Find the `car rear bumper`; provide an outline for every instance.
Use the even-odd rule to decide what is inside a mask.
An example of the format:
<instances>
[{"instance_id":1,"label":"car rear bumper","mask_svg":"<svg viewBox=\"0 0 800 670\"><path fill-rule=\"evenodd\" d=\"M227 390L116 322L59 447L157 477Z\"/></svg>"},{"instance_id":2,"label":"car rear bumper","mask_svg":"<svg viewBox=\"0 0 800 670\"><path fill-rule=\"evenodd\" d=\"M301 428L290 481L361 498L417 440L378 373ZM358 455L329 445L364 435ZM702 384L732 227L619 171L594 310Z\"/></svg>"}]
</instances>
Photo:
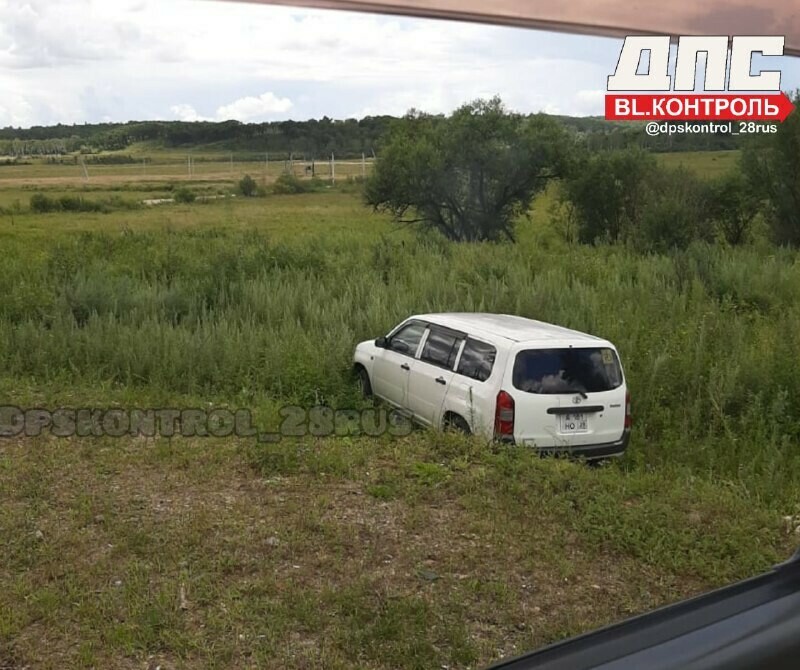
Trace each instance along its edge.
<instances>
[{"instance_id":1,"label":"car rear bumper","mask_svg":"<svg viewBox=\"0 0 800 670\"><path fill-rule=\"evenodd\" d=\"M541 455L549 455L590 460L594 460L617 457L621 457L627 449L630 438L630 429L625 429L622 436L619 440L613 442L574 446L554 447L534 447ZM503 441L510 443L515 442L509 438Z\"/></svg>"}]
</instances>

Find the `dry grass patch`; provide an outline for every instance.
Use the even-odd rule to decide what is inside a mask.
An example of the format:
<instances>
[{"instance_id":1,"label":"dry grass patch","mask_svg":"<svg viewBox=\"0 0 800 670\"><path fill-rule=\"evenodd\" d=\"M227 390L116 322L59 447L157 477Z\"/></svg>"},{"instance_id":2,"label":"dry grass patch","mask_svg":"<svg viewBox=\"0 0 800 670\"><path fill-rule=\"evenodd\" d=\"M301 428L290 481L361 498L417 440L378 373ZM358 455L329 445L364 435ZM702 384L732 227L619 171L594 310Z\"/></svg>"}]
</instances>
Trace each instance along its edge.
<instances>
[{"instance_id":1,"label":"dry grass patch","mask_svg":"<svg viewBox=\"0 0 800 670\"><path fill-rule=\"evenodd\" d=\"M31 440L1 443L2 501L0 527L6 559L0 567L0 653L21 667L167 667L384 668L475 667L704 589L709 581L652 564L589 539L569 520L558 494L549 500L509 496L498 455L472 443L419 434L398 443L361 440L331 440L285 444L283 461L251 445L207 440ZM557 480L566 472L601 482L608 474L578 465L527 461L519 468Z\"/></svg>"}]
</instances>

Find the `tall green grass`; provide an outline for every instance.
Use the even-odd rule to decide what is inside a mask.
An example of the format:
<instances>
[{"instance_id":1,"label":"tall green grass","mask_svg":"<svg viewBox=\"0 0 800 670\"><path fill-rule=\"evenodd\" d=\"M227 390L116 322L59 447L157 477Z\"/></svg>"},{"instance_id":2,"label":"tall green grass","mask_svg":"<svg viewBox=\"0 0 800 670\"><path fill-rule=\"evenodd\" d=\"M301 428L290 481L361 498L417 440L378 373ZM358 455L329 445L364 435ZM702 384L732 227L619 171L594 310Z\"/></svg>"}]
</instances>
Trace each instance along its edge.
<instances>
[{"instance_id":1,"label":"tall green grass","mask_svg":"<svg viewBox=\"0 0 800 670\"><path fill-rule=\"evenodd\" d=\"M0 376L45 385L102 385L235 400L265 396L285 402L327 402L342 405L356 401L349 371L354 343L381 334L410 314L432 311L487 311L519 314L603 335L619 346L632 393L637 432L625 468L672 466L741 483L752 496L786 506L795 500L800 484L800 265L796 252L771 249L730 249L701 245L673 255L641 256L619 247L567 247L546 233L525 237L518 245L461 245L394 234L364 237L355 225L352 231L306 235L300 240L231 228L63 235L36 246L16 240L0 268Z\"/></svg>"}]
</instances>

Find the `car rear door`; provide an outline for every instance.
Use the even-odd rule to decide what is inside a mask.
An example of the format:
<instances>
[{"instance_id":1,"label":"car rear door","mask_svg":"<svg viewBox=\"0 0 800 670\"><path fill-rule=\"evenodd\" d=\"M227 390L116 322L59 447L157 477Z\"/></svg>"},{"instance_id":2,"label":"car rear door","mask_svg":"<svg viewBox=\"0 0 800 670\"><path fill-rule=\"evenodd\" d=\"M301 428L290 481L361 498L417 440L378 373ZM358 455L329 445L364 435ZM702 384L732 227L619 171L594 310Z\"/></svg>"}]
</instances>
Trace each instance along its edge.
<instances>
[{"instance_id":1,"label":"car rear door","mask_svg":"<svg viewBox=\"0 0 800 670\"><path fill-rule=\"evenodd\" d=\"M460 416L468 423L472 432L491 438L493 434L498 380L505 360L494 345L470 336L466 340L458 358L456 372L448 388L443 411L451 411ZM494 382L490 381L494 372Z\"/></svg>"},{"instance_id":2,"label":"car rear door","mask_svg":"<svg viewBox=\"0 0 800 670\"><path fill-rule=\"evenodd\" d=\"M453 368L465 338L465 334L431 324L424 340L420 354L409 377L408 390L408 407L419 422L428 425L439 426L441 421L441 412L445 397L454 375Z\"/></svg>"},{"instance_id":3,"label":"car rear door","mask_svg":"<svg viewBox=\"0 0 800 670\"><path fill-rule=\"evenodd\" d=\"M386 348L377 350L373 364L371 384L375 395L398 407L407 408L407 388L410 371L415 362L415 356L426 329L426 324L418 321L412 321L402 325L387 337Z\"/></svg>"},{"instance_id":4,"label":"car rear door","mask_svg":"<svg viewBox=\"0 0 800 670\"><path fill-rule=\"evenodd\" d=\"M543 447L567 447L614 442L622 437L625 425L625 386L621 367L616 351L606 344L588 347L584 344L563 345L545 348L521 347L510 366L511 390L515 405L514 420L514 435L517 442Z\"/></svg>"}]
</instances>

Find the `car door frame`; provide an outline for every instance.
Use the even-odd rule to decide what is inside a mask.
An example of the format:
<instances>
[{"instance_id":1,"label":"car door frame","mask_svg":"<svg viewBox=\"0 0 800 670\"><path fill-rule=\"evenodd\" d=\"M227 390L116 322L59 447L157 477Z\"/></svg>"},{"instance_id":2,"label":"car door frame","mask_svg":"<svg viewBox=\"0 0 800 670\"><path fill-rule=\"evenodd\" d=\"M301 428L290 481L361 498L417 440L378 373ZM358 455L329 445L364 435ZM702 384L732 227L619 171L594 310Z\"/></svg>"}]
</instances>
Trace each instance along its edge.
<instances>
[{"instance_id":1,"label":"car door frame","mask_svg":"<svg viewBox=\"0 0 800 670\"><path fill-rule=\"evenodd\" d=\"M461 347L454 366L454 375L449 385L443 412L456 414L465 420L473 433L483 435L488 438L492 438L494 433L494 416L496 396L500 387L509 347L501 341L481 335L468 334ZM494 359L485 380L459 372L463 357L470 342L474 342L494 350Z\"/></svg>"},{"instance_id":2,"label":"car door frame","mask_svg":"<svg viewBox=\"0 0 800 670\"><path fill-rule=\"evenodd\" d=\"M407 400L406 404L415 421L426 426L439 426L448 391L465 343L469 337L467 333L447 326L429 322L417 352L415 363L409 376L406 396ZM458 343L458 348L450 368L424 360L421 357L430 336L432 329L452 335ZM429 385L439 383L439 379L445 379L441 389ZM421 393L410 394L413 387L422 389ZM420 377L426 377L423 382Z\"/></svg>"},{"instance_id":3,"label":"car door frame","mask_svg":"<svg viewBox=\"0 0 800 670\"><path fill-rule=\"evenodd\" d=\"M373 362L372 389L376 396L396 407L406 409L406 402L409 376L426 337L428 324L424 321L417 319L409 319L399 324L386 335L387 343L390 343L392 337L409 325L417 324L425 328L414 352L404 353L392 349L388 346L377 350ZM404 379L402 385L402 394L399 399L388 397L385 392L386 389L396 387L396 384L387 383L381 384L381 378L399 380L401 373L394 369L395 364L401 370L404 363L409 367L404 370ZM380 369L385 366L385 371Z\"/></svg>"}]
</instances>

